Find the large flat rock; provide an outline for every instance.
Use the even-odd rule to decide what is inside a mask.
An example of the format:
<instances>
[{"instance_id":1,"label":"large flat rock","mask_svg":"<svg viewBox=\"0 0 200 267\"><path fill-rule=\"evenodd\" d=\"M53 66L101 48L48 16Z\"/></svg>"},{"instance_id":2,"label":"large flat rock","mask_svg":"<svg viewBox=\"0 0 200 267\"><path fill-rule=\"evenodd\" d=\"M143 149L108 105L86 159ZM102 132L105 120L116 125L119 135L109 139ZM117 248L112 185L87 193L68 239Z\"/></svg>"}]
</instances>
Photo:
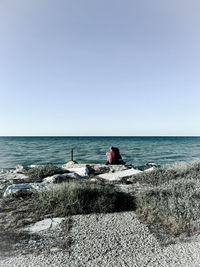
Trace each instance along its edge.
<instances>
[{"instance_id":1,"label":"large flat rock","mask_svg":"<svg viewBox=\"0 0 200 267\"><path fill-rule=\"evenodd\" d=\"M134 168L126 170L125 170L112 173L107 173L99 175L98 177L105 180L112 181L122 181L124 179L132 177L132 176L142 172L142 171L134 169Z\"/></svg>"},{"instance_id":2,"label":"large flat rock","mask_svg":"<svg viewBox=\"0 0 200 267\"><path fill-rule=\"evenodd\" d=\"M72 168L68 168L67 170L72 173L74 173L84 178L89 178L89 170L87 166L83 167L78 167L78 168L76 167Z\"/></svg>"},{"instance_id":3,"label":"large flat rock","mask_svg":"<svg viewBox=\"0 0 200 267\"><path fill-rule=\"evenodd\" d=\"M124 165L115 165L97 164L92 164L94 163L86 164L81 164L75 163L72 161L70 161L62 166L62 168L70 171L70 170L74 169L78 171L79 167L80 169L87 168L88 170L88 175L94 174L92 175L97 175L110 172L115 172L125 170L129 169L128 168L128 167Z\"/></svg>"},{"instance_id":4,"label":"large flat rock","mask_svg":"<svg viewBox=\"0 0 200 267\"><path fill-rule=\"evenodd\" d=\"M39 221L24 228L23 229L24 231L28 231L32 233L37 233L43 231L47 231L45 230L52 229L58 227L58 225L66 218L61 217L57 217L55 218L49 218Z\"/></svg>"}]
</instances>

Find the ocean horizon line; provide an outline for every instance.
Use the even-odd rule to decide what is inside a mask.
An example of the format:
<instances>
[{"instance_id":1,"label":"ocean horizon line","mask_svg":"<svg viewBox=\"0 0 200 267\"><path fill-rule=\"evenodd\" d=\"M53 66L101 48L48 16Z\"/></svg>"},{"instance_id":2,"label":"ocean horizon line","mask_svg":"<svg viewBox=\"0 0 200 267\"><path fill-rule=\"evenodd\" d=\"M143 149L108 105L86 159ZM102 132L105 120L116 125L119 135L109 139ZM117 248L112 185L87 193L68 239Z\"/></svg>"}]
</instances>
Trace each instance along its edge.
<instances>
[{"instance_id":1,"label":"ocean horizon line","mask_svg":"<svg viewBox=\"0 0 200 267\"><path fill-rule=\"evenodd\" d=\"M2 137L113 137L111 138L116 137L185 137L183 138L192 137L200 137L200 135L0 135L0 139Z\"/></svg>"}]
</instances>

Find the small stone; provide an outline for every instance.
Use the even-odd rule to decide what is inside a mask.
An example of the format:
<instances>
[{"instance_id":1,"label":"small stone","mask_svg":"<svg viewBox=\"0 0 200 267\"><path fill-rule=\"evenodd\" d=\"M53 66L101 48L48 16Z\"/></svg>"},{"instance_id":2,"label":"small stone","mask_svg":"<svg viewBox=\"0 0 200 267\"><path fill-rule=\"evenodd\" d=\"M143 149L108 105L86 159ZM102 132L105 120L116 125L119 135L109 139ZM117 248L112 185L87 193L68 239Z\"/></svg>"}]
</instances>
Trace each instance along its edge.
<instances>
[{"instance_id":1,"label":"small stone","mask_svg":"<svg viewBox=\"0 0 200 267\"><path fill-rule=\"evenodd\" d=\"M0 184L0 190L2 190L7 186L5 184Z\"/></svg>"},{"instance_id":2,"label":"small stone","mask_svg":"<svg viewBox=\"0 0 200 267\"><path fill-rule=\"evenodd\" d=\"M62 250L62 249L57 247L53 247L49 250L52 252L58 252Z\"/></svg>"},{"instance_id":3,"label":"small stone","mask_svg":"<svg viewBox=\"0 0 200 267\"><path fill-rule=\"evenodd\" d=\"M36 244L36 240L29 240L28 243L29 245L33 245Z\"/></svg>"}]
</instances>

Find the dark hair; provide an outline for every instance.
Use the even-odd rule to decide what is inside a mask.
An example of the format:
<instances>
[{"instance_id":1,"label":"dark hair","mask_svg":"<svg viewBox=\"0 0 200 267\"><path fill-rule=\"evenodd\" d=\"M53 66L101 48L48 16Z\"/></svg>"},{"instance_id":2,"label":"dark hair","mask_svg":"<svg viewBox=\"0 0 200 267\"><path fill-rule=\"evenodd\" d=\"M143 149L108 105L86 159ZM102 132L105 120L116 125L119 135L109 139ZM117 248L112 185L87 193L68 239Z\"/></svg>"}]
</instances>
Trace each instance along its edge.
<instances>
[{"instance_id":1,"label":"dark hair","mask_svg":"<svg viewBox=\"0 0 200 267\"><path fill-rule=\"evenodd\" d=\"M121 159L123 158L121 157L119 149L117 147L113 147L113 150L115 154L115 158L117 162Z\"/></svg>"}]
</instances>

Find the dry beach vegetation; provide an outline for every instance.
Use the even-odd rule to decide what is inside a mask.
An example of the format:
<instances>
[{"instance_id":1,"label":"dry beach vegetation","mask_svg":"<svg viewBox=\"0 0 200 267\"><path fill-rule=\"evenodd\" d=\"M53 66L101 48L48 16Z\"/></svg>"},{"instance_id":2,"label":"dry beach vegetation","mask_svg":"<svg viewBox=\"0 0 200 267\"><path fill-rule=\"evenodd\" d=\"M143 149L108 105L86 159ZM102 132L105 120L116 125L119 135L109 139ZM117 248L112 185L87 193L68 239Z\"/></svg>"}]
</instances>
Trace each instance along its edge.
<instances>
[{"instance_id":1,"label":"dry beach vegetation","mask_svg":"<svg viewBox=\"0 0 200 267\"><path fill-rule=\"evenodd\" d=\"M200 162L192 163L181 163L168 167L156 168L152 171L140 173L127 180L127 185L133 188L132 194L116 192L114 184L109 184L97 179L93 182L89 181L90 179L77 180L73 179L62 183L54 188L40 191L34 191L30 194L25 196L22 194L1 199L0 206L1 217L0 220L1 243L0 250L11 250L12 246L16 243L17 239L37 239L37 236L21 235L18 231L21 227L45 218L59 216L68 218L72 215L79 214L102 213L110 213L120 211L135 210L141 220L145 222L162 243L163 239L172 240L174 238L182 238L182 236L190 236L199 232L200 212ZM29 177L28 182L37 182L50 175L63 173L63 170L55 166L48 165L31 168L26 173ZM139 185L140 189L133 191ZM5 247L3 249L3 243L8 245Z\"/></svg>"},{"instance_id":2,"label":"dry beach vegetation","mask_svg":"<svg viewBox=\"0 0 200 267\"><path fill-rule=\"evenodd\" d=\"M78 214L101 213L113 212L123 210L122 203L123 194L115 191L112 185L104 185L96 183L92 183L87 181L74 181L67 183L63 183L54 189L50 190L45 190L33 193L33 197L35 205L43 213L52 213L56 216L65 216Z\"/></svg>"},{"instance_id":3,"label":"dry beach vegetation","mask_svg":"<svg viewBox=\"0 0 200 267\"><path fill-rule=\"evenodd\" d=\"M137 204L137 213L145 222L149 224L151 228L156 226L157 230L165 230L161 233L167 233L172 236L180 237L184 235L186 236L190 236L199 232L200 228L200 162L194 162L192 163L177 163L169 167L157 169L151 172L139 174L134 178L138 181L150 185L150 188L139 192L136 197ZM163 238L162 234L159 239Z\"/></svg>"}]
</instances>

